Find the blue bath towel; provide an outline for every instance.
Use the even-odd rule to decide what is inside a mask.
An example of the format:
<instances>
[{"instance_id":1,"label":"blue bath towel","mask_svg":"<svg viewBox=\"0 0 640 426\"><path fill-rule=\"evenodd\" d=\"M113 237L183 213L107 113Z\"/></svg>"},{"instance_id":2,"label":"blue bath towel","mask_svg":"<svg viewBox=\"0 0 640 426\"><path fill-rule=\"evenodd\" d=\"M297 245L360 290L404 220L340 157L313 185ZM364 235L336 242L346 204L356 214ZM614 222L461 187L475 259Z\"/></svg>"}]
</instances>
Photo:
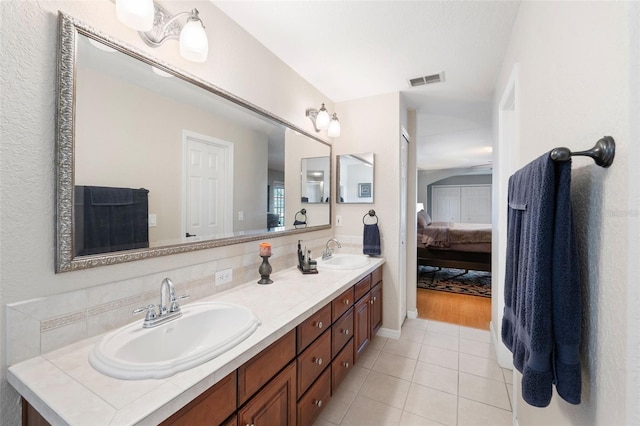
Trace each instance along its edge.
<instances>
[{"instance_id":1,"label":"blue bath towel","mask_svg":"<svg viewBox=\"0 0 640 426\"><path fill-rule=\"evenodd\" d=\"M581 400L581 373L579 355L579 347L581 332L581 292L570 197L571 173L571 162L554 162L547 153L518 171L509 179L508 196L509 207L508 212L507 246L505 280L505 304L502 328L502 340L512 353L514 366L522 373L522 389L523 399L532 406L545 407L551 402L553 384L561 398L572 404L579 404Z\"/></svg>"},{"instance_id":2,"label":"blue bath towel","mask_svg":"<svg viewBox=\"0 0 640 426\"><path fill-rule=\"evenodd\" d=\"M376 224L365 224L363 232L363 254L368 255L380 255L381 253L380 235L378 225Z\"/></svg>"}]
</instances>

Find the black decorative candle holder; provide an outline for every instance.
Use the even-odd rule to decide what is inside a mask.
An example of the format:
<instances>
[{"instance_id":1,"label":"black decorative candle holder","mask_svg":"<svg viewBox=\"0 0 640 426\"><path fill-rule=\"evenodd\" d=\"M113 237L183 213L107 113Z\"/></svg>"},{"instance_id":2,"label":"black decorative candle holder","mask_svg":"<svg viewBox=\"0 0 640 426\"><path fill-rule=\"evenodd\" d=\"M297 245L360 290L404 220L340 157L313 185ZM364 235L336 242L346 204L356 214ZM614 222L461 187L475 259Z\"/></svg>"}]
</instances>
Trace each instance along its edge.
<instances>
[{"instance_id":1,"label":"black decorative candle holder","mask_svg":"<svg viewBox=\"0 0 640 426\"><path fill-rule=\"evenodd\" d=\"M258 271L261 277L261 279L256 283L261 284L270 284L274 282L270 279L270 275L272 271L272 267L269 263L268 260L270 256L261 256L263 261L259 267Z\"/></svg>"}]
</instances>

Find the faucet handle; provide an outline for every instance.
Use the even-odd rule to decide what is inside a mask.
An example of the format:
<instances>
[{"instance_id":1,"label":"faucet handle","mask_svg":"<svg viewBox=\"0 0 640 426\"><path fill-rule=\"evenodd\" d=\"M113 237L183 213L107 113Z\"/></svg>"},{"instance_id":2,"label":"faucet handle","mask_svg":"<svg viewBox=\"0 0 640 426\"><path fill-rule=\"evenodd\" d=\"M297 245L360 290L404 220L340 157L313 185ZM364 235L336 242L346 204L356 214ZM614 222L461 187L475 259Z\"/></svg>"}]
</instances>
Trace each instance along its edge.
<instances>
[{"instance_id":1,"label":"faucet handle","mask_svg":"<svg viewBox=\"0 0 640 426\"><path fill-rule=\"evenodd\" d=\"M170 312L175 312L180 310L180 307L178 303L178 300L183 300L190 297L189 293L184 295L172 297L171 302Z\"/></svg>"},{"instance_id":2,"label":"faucet handle","mask_svg":"<svg viewBox=\"0 0 640 426\"><path fill-rule=\"evenodd\" d=\"M155 319L156 319L157 315L156 314L155 307L153 304L149 304L148 306L135 309L132 313L134 314L138 314L146 311L145 321L151 321Z\"/></svg>"}]
</instances>

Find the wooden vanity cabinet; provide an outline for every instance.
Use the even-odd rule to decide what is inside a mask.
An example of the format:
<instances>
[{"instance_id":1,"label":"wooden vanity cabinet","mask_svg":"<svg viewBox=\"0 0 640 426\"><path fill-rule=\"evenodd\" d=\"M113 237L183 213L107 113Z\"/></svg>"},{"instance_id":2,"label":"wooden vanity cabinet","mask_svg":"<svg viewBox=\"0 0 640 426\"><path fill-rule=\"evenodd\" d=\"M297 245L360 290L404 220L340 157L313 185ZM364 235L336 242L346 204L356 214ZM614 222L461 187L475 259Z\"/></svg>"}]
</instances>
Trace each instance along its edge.
<instances>
[{"instance_id":1,"label":"wooden vanity cabinet","mask_svg":"<svg viewBox=\"0 0 640 426\"><path fill-rule=\"evenodd\" d=\"M331 302L192 401L161 424L198 426L202 425L243 426L247 425L264 426L305 426L313 424L351 369L358 357L382 324L382 266L338 296ZM23 425L48 426L46 420L23 398Z\"/></svg>"}]
</instances>

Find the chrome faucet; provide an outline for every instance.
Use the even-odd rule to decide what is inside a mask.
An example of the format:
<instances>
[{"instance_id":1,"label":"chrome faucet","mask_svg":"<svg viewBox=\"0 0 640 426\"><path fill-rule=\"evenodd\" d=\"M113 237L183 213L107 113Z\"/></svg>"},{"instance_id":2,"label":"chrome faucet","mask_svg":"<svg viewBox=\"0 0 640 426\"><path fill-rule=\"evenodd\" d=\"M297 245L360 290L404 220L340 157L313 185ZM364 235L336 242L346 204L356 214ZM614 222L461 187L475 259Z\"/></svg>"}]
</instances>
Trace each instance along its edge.
<instances>
[{"instance_id":1,"label":"chrome faucet","mask_svg":"<svg viewBox=\"0 0 640 426\"><path fill-rule=\"evenodd\" d=\"M148 306L135 309L132 313L137 314L147 311L143 325L144 328L151 328L177 318L181 316L182 314L178 301L179 300L189 297L189 295L185 295L178 297L176 297L174 285L169 278L165 278L161 284L161 296L157 314L153 304L149 304Z\"/></svg>"},{"instance_id":2,"label":"chrome faucet","mask_svg":"<svg viewBox=\"0 0 640 426\"><path fill-rule=\"evenodd\" d=\"M341 245L339 241L334 238L332 238L327 241L325 250L322 253L322 259L324 260L332 257L332 253L333 253L330 247L330 243L334 242L337 246L337 248L341 248Z\"/></svg>"}]
</instances>

